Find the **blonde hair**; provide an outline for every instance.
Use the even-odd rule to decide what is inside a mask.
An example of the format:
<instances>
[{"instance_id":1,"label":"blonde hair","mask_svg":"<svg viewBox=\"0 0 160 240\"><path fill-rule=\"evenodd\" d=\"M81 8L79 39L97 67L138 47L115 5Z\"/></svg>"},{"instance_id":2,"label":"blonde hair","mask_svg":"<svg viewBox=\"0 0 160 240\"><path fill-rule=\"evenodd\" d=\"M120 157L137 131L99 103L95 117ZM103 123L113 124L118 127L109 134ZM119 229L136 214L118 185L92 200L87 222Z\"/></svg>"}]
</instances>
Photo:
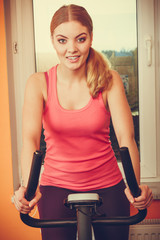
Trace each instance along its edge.
<instances>
[{"instance_id":1,"label":"blonde hair","mask_svg":"<svg viewBox=\"0 0 160 240\"><path fill-rule=\"evenodd\" d=\"M112 75L110 69L110 65L107 59L104 55L91 48L87 62L87 70L86 68L87 76L87 84L90 90L90 92L93 98L95 98L98 96L99 92L103 92L105 90L110 88L112 84Z\"/></svg>"},{"instance_id":2,"label":"blonde hair","mask_svg":"<svg viewBox=\"0 0 160 240\"><path fill-rule=\"evenodd\" d=\"M100 53L96 51L92 48L90 48L90 51L87 60L86 64L87 84L89 88L91 96L94 98L98 97L99 92L102 92L110 87L112 83L112 75L110 69L109 63L105 57ZM80 6L72 4L69 5L65 5L58 9L53 16L51 21L50 28L51 36L53 36L54 31L56 27L65 22L73 21L77 21L81 23L83 26L87 27L90 37L93 31L93 25L92 20L86 9Z\"/></svg>"}]
</instances>

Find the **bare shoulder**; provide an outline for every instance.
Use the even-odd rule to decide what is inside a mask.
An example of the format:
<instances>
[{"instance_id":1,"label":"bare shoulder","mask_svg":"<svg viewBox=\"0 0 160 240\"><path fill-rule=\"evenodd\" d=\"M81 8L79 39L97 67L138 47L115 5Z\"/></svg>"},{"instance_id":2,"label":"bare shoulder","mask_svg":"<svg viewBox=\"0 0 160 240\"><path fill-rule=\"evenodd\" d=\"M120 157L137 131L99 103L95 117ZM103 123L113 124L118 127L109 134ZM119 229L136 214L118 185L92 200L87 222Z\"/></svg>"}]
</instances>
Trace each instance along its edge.
<instances>
[{"instance_id":1,"label":"bare shoulder","mask_svg":"<svg viewBox=\"0 0 160 240\"><path fill-rule=\"evenodd\" d=\"M111 86L110 89L107 89L107 97L109 97L109 96L114 94L115 95L120 94L124 95L125 92L123 83L121 78L118 72L114 70L111 70L112 76L112 81L113 81Z\"/></svg>"},{"instance_id":2,"label":"bare shoulder","mask_svg":"<svg viewBox=\"0 0 160 240\"><path fill-rule=\"evenodd\" d=\"M107 102L109 96L113 93L115 93L115 95L118 90L118 92L121 91L123 92L124 90L123 83L121 78L118 72L114 70L110 70L112 75L112 83L110 88L105 90L103 93L103 97L105 102Z\"/></svg>"},{"instance_id":3,"label":"bare shoulder","mask_svg":"<svg viewBox=\"0 0 160 240\"><path fill-rule=\"evenodd\" d=\"M37 93L42 94L45 100L46 97L47 89L45 76L43 72L38 72L33 74L28 78L26 86L26 91L34 91L35 95Z\"/></svg>"},{"instance_id":4,"label":"bare shoulder","mask_svg":"<svg viewBox=\"0 0 160 240\"><path fill-rule=\"evenodd\" d=\"M121 78L118 72L114 70L111 70L111 73L113 78L111 79L113 79L113 83L112 87L114 88L115 87L119 87L117 86L122 87L123 87L123 83Z\"/></svg>"},{"instance_id":5,"label":"bare shoulder","mask_svg":"<svg viewBox=\"0 0 160 240\"><path fill-rule=\"evenodd\" d=\"M122 81L121 80L120 76L117 71L113 70L110 70L110 71L112 75L112 85L111 83L110 87L103 91L102 95L104 103L107 109L108 110L109 110L108 103L108 99L110 95L114 95L111 93L116 91L115 90L119 84L120 87Z\"/></svg>"},{"instance_id":6,"label":"bare shoulder","mask_svg":"<svg viewBox=\"0 0 160 240\"><path fill-rule=\"evenodd\" d=\"M28 78L27 83L28 84L30 84L34 86L35 84L38 88L38 86L41 86L41 84L44 84L45 78L44 73L42 72L38 72L33 74Z\"/></svg>"}]
</instances>

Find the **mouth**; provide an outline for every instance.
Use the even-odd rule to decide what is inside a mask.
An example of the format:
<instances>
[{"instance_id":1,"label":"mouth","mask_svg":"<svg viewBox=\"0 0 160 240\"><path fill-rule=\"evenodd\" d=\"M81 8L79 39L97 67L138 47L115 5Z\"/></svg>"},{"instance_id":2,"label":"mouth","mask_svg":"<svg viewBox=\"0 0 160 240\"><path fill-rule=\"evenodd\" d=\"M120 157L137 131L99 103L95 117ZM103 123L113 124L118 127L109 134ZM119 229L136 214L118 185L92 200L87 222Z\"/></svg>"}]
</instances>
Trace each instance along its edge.
<instances>
[{"instance_id":1,"label":"mouth","mask_svg":"<svg viewBox=\"0 0 160 240\"><path fill-rule=\"evenodd\" d=\"M81 57L79 56L69 56L67 57L66 57L69 61L74 62L75 62Z\"/></svg>"}]
</instances>

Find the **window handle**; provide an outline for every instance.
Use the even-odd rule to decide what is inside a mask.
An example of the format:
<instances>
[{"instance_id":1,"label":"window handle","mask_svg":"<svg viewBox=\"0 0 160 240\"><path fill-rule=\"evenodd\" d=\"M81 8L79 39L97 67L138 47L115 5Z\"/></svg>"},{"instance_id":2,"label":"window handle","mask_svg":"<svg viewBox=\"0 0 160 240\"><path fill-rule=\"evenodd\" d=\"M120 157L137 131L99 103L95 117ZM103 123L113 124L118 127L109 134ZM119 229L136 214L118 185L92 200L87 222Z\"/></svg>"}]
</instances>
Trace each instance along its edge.
<instances>
[{"instance_id":1,"label":"window handle","mask_svg":"<svg viewBox=\"0 0 160 240\"><path fill-rule=\"evenodd\" d=\"M18 53L18 44L15 40L15 42L13 42L13 53L16 54Z\"/></svg>"},{"instance_id":2,"label":"window handle","mask_svg":"<svg viewBox=\"0 0 160 240\"><path fill-rule=\"evenodd\" d=\"M152 42L151 35L150 37L149 35L145 37L145 41L146 55L147 59L146 57L147 62L147 66L151 66L152 64Z\"/></svg>"}]
</instances>

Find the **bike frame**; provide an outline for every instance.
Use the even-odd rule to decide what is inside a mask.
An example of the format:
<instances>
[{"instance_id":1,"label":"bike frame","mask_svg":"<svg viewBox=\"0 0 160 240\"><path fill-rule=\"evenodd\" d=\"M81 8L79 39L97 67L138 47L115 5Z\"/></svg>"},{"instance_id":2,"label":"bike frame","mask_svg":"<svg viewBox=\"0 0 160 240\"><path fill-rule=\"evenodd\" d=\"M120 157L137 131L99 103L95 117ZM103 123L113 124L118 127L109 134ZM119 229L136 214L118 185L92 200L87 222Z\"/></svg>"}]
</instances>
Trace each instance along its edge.
<instances>
[{"instance_id":1,"label":"bike frame","mask_svg":"<svg viewBox=\"0 0 160 240\"><path fill-rule=\"evenodd\" d=\"M48 228L77 226L78 232L78 240L92 240L92 232L91 227L97 225L129 225L137 224L145 218L147 214L147 209L139 210L137 214L132 216L126 217L120 217L108 218L104 217L92 218L90 212L101 204L101 199L97 200L91 201L85 199L82 201L68 202L68 200L65 201L65 204L71 208L76 208L77 218L73 219L67 219L47 220L32 218L28 214L24 214L20 213L21 220L29 226L37 228ZM126 178L127 183L133 196L136 197L140 196L141 191L137 183L132 164L129 153L128 148L122 147L120 150L120 154L123 167ZM42 155L43 155L41 151L36 151L33 156L32 164L25 197L29 202L34 196L38 185L42 161Z\"/></svg>"}]
</instances>

